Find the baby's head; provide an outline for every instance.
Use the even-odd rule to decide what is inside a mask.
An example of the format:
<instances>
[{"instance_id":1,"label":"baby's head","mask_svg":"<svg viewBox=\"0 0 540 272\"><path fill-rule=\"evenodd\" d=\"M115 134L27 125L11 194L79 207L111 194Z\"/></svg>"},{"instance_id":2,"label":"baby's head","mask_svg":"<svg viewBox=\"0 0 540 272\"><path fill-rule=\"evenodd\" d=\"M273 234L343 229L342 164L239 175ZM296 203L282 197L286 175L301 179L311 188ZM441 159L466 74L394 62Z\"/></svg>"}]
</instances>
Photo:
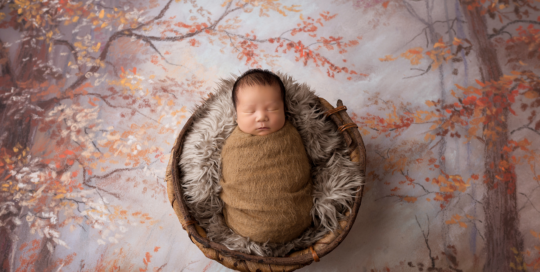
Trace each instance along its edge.
<instances>
[{"instance_id":1,"label":"baby's head","mask_svg":"<svg viewBox=\"0 0 540 272\"><path fill-rule=\"evenodd\" d=\"M240 129L246 133L257 136L267 135L279 130L284 126L286 117L285 89L283 83L279 77L273 73L267 70L255 69L250 69L238 78L234 85L232 95L233 103L237 113L237 122Z\"/></svg>"}]
</instances>

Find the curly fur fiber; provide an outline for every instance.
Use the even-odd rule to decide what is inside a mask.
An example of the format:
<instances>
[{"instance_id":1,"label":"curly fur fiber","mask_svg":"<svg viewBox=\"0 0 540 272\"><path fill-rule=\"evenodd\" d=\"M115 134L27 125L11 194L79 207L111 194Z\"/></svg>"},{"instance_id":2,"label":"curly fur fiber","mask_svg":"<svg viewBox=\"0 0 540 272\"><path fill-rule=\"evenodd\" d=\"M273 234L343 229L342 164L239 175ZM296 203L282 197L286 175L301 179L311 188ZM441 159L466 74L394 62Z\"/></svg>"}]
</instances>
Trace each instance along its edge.
<instances>
[{"instance_id":1,"label":"curly fur fiber","mask_svg":"<svg viewBox=\"0 0 540 272\"><path fill-rule=\"evenodd\" d=\"M257 243L235 233L225 225L222 212L223 202L218 198L221 188L219 184L221 172L221 150L225 141L236 126L236 116L231 97L232 87L236 78L222 79L213 97L205 101L194 118L192 128L187 134L179 164L183 174L182 183L185 200L190 212L206 231L209 239L222 244L235 251L263 256L284 256L292 251L308 247L324 236L327 232L336 230L339 226L338 222L344 218L352 203L356 190L364 181L356 164L350 161L348 152L342 136L336 130L336 125L324 116L318 98L307 85L295 83L290 76L278 73L284 84L286 90L289 121L296 127L301 136L312 164L313 198L313 207L311 211L314 224L299 237L285 244Z\"/></svg>"}]
</instances>

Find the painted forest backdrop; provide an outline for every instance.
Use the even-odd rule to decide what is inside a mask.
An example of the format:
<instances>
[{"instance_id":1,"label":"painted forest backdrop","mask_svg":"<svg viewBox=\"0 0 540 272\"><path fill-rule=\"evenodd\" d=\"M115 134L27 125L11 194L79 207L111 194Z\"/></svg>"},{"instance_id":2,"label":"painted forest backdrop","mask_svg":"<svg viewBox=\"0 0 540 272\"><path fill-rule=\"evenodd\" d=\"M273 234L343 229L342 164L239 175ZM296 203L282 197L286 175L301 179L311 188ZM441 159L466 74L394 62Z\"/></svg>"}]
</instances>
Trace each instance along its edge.
<instances>
[{"instance_id":1,"label":"painted forest backdrop","mask_svg":"<svg viewBox=\"0 0 540 272\"><path fill-rule=\"evenodd\" d=\"M324 1L234 0L215 1L25 0L1 0L0 13L0 271L225 271L221 265L209 260L188 240L167 200L164 176L172 145L194 106L211 93L219 78L257 67L288 72L298 81L306 83L333 104L342 98L361 130L368 152L368 185L359 216L346 241L320 262L301 269L304 271L540 271L540 173L535 169L540 155L540 2L532 0L347 0Z\"/></svg>"}]
</instances>

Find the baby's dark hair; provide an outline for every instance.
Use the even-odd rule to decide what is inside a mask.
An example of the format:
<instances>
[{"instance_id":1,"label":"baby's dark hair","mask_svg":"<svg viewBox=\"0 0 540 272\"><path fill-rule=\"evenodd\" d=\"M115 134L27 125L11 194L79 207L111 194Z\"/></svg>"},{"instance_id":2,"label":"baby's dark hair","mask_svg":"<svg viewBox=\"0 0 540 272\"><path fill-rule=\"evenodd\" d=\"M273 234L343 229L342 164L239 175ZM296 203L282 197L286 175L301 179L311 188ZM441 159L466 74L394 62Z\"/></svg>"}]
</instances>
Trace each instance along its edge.
<instances>
[{"instance_id":1,"label":"baby's dark hair","mask_svg":"<svg viewBox=\"0 0 540 272\"><path fill-rule=\"evenodd\" d=\"M268 70L263 70L258 68L256 69L251 69L247 71L237 78L236 82L234 84L232 92L232 98L234 107L236 110L237 102L237 93L239 88L246 85L248 86L261 85L268 85L270 86L276 84L280 87L281 95L284 106L285 113L287 113L286 99L285 88L283 83L279 76Z\"/></svg>"}]
</instances>

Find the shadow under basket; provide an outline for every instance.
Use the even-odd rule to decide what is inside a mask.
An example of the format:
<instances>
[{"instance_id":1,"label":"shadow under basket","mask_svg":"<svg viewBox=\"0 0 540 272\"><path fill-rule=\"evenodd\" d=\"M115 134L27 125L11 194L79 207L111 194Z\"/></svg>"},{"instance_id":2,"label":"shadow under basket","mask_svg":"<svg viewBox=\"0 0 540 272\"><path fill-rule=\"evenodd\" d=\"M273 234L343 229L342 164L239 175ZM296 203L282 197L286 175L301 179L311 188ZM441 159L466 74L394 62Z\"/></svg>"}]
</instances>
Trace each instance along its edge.
<instances>
[{"instance_id":1,"label":"shadow under basket","mask_svg":"<svg viewBox=\"0 0 540 272\"><path fill-rule=\"evenodd\" d=\"M193 123L193 118L197 113L198 109L187 121L175 142L167 169L166 175L168 198L182 226L187 232L192 242L203 252L205 256L216 261L229 268L241 271L248 271L252 272L259 271L293 271L315 262L336 248L345 238L349 232L356 218L361 202L364 189L363 185L357 190L351 212L346 214L345 220L339 222L342 227L334 232L329 232L312 246L308 248L294 252L285 257L267 257L251 255L231 250L221 244L210 241L207 237L206 232L197 222L189 212L183 197L183 193L181 183L182 169L178 166L185 138ZM330 118L336 125L337 129L343 137L349 149L351 161L357 164L361 174L365 176L366 160L366 151L361 135L356 125L346 112L346 108L339 99L336 109L324 99L319 97L321 106L325 111L326 118Z\"/></svg>"}]
</instances>

